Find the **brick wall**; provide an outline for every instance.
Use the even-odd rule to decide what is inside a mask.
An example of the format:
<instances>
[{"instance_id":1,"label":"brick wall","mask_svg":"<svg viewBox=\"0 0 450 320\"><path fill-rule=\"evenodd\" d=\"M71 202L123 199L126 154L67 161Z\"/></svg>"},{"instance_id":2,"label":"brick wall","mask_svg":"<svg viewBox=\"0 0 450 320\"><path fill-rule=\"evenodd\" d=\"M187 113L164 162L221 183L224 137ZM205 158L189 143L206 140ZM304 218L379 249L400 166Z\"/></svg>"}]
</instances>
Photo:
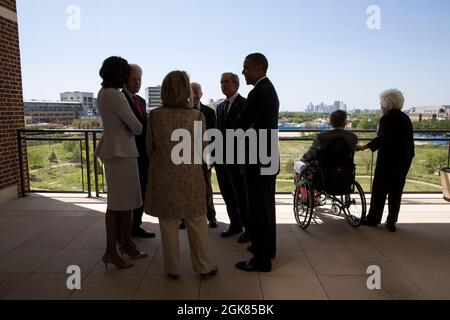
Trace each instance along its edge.
<instances>
[{"instance_id":1,"label":"brick wall","mask_svg":"<svg viewBox=\"0 0 450 320\"><path fill-rule=\"evenodd\" d=\"M0 0L0 6L5 8L11 11L16 12L16 0Z\"/></svg>"},{"instance_id":2,"label":"brick wall","mask_svg":"<svg viewBox=\"0 0 450 320\"><path fill-rule=\"evenodd\" d=\"M24 128L24 116L20 59L19 44L18 27L17 23L0 15L0 192L6 188L20 185L20 177L17 138L17 129ZM16 12L16 0L0 0L0 7L8 9L9 11Z\"/></svg>"}]
</instances>

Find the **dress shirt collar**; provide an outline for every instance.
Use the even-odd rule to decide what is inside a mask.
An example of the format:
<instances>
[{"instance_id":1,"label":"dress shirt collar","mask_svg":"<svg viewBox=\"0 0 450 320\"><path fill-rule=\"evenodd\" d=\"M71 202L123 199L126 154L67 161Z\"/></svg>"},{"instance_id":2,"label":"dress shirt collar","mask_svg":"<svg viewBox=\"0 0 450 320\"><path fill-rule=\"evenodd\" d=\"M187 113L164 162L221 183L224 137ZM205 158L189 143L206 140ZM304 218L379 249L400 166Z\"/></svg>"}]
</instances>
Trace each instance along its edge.
<instances>
[{"instance_id":1,"label":"dress shirt collar","mask_svg":"<svg viewBox=\"0 0 450 320\"><path fill-rule=\"evenodd\" d=\"M265 76L261 78L255 83L255 87L263 80L268 78L269 77Z\"/></svg>"},{"instance_id":2,"label":"dress shirt collar","mask_svg":"<svg viewBox=\"0 0 450 320\"><path fill-rule=\"evenodd\" d=\"M125 87L123 89L125 93L129 96L129 98L133 100L133 99L136 94L134 94L129 90Z\"/></svg>"},{"instance_id":3,"label":"dress shirt collar","mask_svg":"<svg viewBox=\"0 0 450 320\"><path fill-rule=\"evenodd\" d=\"M230 107L231 106L232 106L238 95L238 92L237 92L229 98L227 99Z\"/></svg>"}]
</instances>

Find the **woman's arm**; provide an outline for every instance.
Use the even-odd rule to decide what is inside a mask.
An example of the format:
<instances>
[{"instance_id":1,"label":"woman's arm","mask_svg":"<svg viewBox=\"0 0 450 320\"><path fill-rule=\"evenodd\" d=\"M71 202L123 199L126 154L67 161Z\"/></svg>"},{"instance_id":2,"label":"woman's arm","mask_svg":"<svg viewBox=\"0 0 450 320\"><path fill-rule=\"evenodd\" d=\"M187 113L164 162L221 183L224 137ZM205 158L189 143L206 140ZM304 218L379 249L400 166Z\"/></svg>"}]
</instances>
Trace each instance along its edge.
<instances>
[{"instance_id":1,"label":"woman's arm","mask_svg":"<svg viewBox=\"0 0 450 320\"><path fill-rule=\"evenodd\" d=\"M143 126L133 113L126 98L122 92L116 90L115 94L110 98L114 99L112 103L112 110L125 124L134 135L140 135L142 131Z\"/></svg>"}]
</instances>

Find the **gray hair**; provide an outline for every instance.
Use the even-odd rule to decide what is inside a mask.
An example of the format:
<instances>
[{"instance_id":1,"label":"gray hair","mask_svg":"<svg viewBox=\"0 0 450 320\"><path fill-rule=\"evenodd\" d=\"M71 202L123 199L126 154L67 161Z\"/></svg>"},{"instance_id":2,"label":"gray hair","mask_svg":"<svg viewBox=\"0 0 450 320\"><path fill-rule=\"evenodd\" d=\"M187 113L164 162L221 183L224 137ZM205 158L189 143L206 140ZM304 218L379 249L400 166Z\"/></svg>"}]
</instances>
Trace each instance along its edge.
<instances>
[{"instance_id":1,"label":"gray hair","mask_svg":"<svg viewBox=\"0 0 450 320\"><path fill-rule=\"evenodd\" d=\"M240 83L239 76L231 72L226 72L222 74L222 78L223 77L225 76L230 77L231 81L235 84L238 89L239 89Z\"/></svg>"},{"instance_id":2,"label":"gray hair","mask_svg":"<svg viewBox=\"0 0 450 320\"><path fill-rule=\"evenodd\" d=\"M142 69L139 65L135 64L129 64L130 68L130 73L134 71L138 71L141 75L143 73Z\"/></svg>"},{"instance_id":3,"label":"gray hair","mask_svg":"<svg viewBox=\"0 0 450 320\"><path fill-rule=\"evenodd\" d=\"M188 74L184 71L177 71L179 70L171 72L164 78L161 89L161 98L163 105L168 107L183 108L193 108L192 97L192 91Z\"/></svg>"},{"instance_id":4,"label":"gray hair","mask_svg":"<svg viewBox=\"0 0 450 320\"><path fill-rule=\"evenodd\" d=\"M396 89L391 89L385 91L380 94L380 100L381 106L387 110L388 111L395 110L399 110L403 109L405 99L401 91L400 91Z\"/></svg>"},{"instance_id":5,"label":"gray hair","mask_svg":"<svg viewBox=\"0 0 450 320\"><path fill-rule=\"evenodd\" d=\"M201 92L202 90L202 88L200 84L196 82L192 82L191 84L191 88L194 89L194 87L196 87L200 89Z\"/></svg>"}]
</instances>

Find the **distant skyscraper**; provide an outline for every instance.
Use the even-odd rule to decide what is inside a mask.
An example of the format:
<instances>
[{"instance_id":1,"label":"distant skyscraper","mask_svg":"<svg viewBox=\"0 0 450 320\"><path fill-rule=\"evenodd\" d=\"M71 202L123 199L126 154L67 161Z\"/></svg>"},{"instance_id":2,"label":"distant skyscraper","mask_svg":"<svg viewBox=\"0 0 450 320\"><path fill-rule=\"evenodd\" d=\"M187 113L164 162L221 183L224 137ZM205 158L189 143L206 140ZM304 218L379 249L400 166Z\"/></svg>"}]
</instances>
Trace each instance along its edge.
<instances>
[{"instance_id":1,"label":"distant skyscraper","mask_svg":"<svg viewBox=\"0 0 450 320\"><path fill-rule=\"evenodd\" d=\"M60 98L62 102L74 102L81 103L83 107L83 117L87 117L90 118L98 116L97 105L97 101L94 97L94 94L89 92L82 92L76 91L74 92L65 92L60 94Z\"/></svg>"},{"instance_id":2,"label":"distant skyscraper","mask_svg":"<svg viewBox=\"0 0 450 320\"><path fill-rule=\"evenodd\" d=\"M149 108L161 107L162 106L161 93L161 86L158 86L154 87L147 87L145 90L145 94L147 102Z\"/></svg>"},{"instance_id":3,"label":"distant skyscraper","mask_svg":"<svg viewBox=\"0 0 450 320\"><path fill-rule=\"evenodd\" d=\"M342 101L335 101L333 107L333 111L339 110L343 110L346 111L346 107L344 110L345 103Z\"/></svg>"}]
</instances>

